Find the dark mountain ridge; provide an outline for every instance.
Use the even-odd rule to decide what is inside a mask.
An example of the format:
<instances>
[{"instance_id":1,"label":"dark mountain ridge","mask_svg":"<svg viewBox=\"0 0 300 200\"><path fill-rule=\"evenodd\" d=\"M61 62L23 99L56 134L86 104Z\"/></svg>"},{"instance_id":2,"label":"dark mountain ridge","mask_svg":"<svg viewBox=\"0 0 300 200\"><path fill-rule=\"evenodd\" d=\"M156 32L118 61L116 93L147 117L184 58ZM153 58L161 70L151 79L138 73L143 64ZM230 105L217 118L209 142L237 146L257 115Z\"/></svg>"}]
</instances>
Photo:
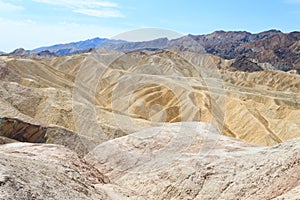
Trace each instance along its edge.
<instances>
[{"instance_id":1,"label":"dark mountain ridge","mask_svg":"<svg viewBox=\"0 0 300 200\"><path fill-rule=\"evenodd\" d=\"M264 69L258 65L266 63L272 65L272 69L276 69L286 71L295 70L299 72L300 68L300 32L296 31L288 33L284 33L278 30L270 30L254 34L244 31L224 31L220 30L209 34L201 35L187 35L176 39L170 40L167 38L161 38L149 41L137 42L129 42L122 40L113 40L105 38L96 38L83 41L75 42L64 44L59 44L47 47L42 47L29 51L22 50L18 49L10 54L22 56L27 55L27 54L41 56L66 55L91 51L98 48L128 52L144 49L155 51L155 50L176 49L180 51L191 51L203 54L203 53L216 55L224 59L235 59L235 63L231 66L238 70L259 71Z\"/></svg>"}]
</instances>

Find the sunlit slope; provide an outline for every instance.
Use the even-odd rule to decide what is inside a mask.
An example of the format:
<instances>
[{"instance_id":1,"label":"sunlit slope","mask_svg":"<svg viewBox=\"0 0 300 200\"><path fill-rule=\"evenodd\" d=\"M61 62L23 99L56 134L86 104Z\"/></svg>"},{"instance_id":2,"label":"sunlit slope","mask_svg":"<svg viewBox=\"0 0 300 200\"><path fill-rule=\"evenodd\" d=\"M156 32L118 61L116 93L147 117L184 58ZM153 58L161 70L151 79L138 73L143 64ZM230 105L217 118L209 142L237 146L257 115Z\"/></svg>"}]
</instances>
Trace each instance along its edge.
<instances>
[{"instance_id":1,"label":"sunlit slope","mask_svg":"<svg viewBox=\"0 0 300 200\"><path fill-rule=\"evenodd\" d=\"M210 122L217 126L224 134L257 144L271 145L300 136L300 76L279 71L265 71L249 73L236 71L232 72L230 66L233 60L225 60L215 56L203 54L201 55L189 52L161 51L157 52L139 51L126 54L101 50L97 52L61 57L27 58L15 57L1 57L0 69L1 87L1 115L8 117L17 117L28 120L34 120L47 124L56 124L92 137L100 137L95 132L102 130L101 141L125 135L144 128L173 122L188 121L203 121Z\"/></svg>"}]
</instances>

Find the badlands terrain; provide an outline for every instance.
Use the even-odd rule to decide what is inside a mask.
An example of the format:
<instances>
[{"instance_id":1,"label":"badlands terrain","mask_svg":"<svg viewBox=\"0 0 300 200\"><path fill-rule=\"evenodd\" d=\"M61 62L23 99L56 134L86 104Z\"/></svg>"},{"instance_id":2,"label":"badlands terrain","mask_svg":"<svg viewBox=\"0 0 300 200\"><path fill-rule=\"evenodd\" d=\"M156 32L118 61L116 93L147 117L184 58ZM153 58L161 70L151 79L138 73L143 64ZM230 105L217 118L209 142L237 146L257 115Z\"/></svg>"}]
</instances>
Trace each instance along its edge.
<instances>
[{"instance_id":1,"label":"badlands terrain","mask_svg":"<svg viewBox=\"0 0 300 200\"><path fill-rule=\"evenodd\" d=\"M0 199L299 199L300 195L300 48L300 32L286 34L273 30L257 34L218 31L208 35L194 36L190 35L170 41L165 39L136 43L116 41L89 46L92 42L71 44L65 46L45 47L31 51L20 49L0 57Z\"/></svg>"}]
</instances>

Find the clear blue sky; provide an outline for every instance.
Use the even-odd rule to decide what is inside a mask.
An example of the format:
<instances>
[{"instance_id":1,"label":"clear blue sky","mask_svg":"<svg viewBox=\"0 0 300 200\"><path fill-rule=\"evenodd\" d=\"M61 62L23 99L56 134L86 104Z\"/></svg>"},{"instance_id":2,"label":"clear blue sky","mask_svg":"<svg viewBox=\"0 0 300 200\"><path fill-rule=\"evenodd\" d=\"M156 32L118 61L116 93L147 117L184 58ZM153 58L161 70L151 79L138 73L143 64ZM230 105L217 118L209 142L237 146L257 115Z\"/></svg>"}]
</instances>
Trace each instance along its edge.
<instances>
[{"instance_id":1,"label":"clear blue sky","mask_svg":"<svg viewBox=\"0 0 300 200\"><path fill-rule=\"evenodd\" d=\"M1 27L0 36L0 50L8 52L18 47L23 47L27 49L53 44L82 40L95 37L111 37L119 33L135 29L150 27L169 29L184 34L203 34L212 32L216 30L244 30L252 32L258 32L270 29L279 29L285 32L299 30L300 22L300 0L108 0L106 1L96 0L0 0L0 23Z\"/></svg>"}]
</instances>

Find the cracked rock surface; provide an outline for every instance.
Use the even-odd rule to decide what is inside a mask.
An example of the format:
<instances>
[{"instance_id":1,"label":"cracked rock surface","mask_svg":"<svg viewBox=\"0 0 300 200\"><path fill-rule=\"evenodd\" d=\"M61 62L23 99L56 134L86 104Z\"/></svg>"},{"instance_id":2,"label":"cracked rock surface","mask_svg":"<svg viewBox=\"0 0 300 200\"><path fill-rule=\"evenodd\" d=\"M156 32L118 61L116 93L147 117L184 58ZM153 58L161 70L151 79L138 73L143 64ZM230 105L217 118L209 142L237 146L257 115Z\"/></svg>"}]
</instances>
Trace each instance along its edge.
<instances>
[{"instance_id":1,"label":"cracked rock surface","mask_svg":"<svg viewBox=\"0 0 300 200\"><path fill-rule=\"evenodd\" d=\"M158 127L149 128L117 139L102 143L82 159L75 153L60 145L48 144L35 144L16 142L0 145L0 199L101 199L252 199L298 199L300 190L300 140L296 139L282 143L276 146L268 147L257 146L228 137L220 135L215 127L207 123L187 122L189 123L176 123Z\"/></svg>"},{"instance_id":2,"label":"cracked rock surface","mask_svg":"<svg viewBox=\"0 0 300 200\"><path fill-rule=\"evenodd\" d=\"M129 189L140 195L131 198L135 199L225 199L295 199L299 198L300 173L300 140L296 139L271 147L256 146L220 135L207 123L177 123L160 127L147 129L100 145L86 157L86 160L94 161L94 166L110 178L115 183L121 187Z\"/></svg>"}]
</instances>

